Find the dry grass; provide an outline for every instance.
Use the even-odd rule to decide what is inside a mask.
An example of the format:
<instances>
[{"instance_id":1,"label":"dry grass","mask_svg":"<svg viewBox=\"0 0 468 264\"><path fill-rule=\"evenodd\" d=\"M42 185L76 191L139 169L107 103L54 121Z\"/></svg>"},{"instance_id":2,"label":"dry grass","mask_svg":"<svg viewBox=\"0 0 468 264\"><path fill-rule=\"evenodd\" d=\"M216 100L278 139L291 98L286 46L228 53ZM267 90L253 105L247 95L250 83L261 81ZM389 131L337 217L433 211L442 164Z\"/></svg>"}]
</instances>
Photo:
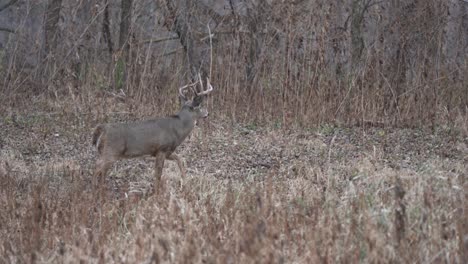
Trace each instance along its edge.
<instances>
[{"instance_id":1,"label":"dry grass","mask_svg":"<svg viewBox=\"0 0 468 264\"><path fill-rule=\"evenodd\" d=\"M91 189L91 172L94 153L90 146L90 131L97 121L140 118L154 111L150 108L133 110L129 102L118 103L114 97L107 106L107 112L97 107L85 107L93 101L84 103L65 101L33 101L34 109L11 109L1 118L0 145L0 263L42 262L53 263L124 263L251 263L384 262L463 263L463 235L467 235L466 214L468 139L462 130L437 125L435 130L323 126L291 130L253 123L235 124L227 123L218 115L200 125L178 151L186 162L188 177L179 185L181 178L175 164L168 162L164 171L165 191L152 195L145 194L152 182L152 159L123 161L111 171L104 188L97 193Z\"/></svg>"}]
</instances>

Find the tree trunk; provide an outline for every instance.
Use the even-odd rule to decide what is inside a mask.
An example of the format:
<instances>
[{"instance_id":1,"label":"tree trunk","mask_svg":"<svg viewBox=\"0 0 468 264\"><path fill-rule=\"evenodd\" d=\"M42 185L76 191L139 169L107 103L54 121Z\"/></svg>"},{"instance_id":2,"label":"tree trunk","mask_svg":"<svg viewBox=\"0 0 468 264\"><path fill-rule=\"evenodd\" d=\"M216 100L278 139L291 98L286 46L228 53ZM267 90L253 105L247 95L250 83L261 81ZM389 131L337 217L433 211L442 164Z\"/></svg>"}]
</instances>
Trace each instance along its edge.
<instances>
[{"instance_id":1,"label":"tree trunk","mask_svg":"<svg viewBox=\"0 0 468 264\"><path fill-rule=\"evenodd\" d=\"M57 31L60 13L62 4L62 0L49 0L47 6L46 14L45 29L45 52L46 56L55 51L57 44Z\"/></svg>"},{"instance_id":2,"label":"tree trunk","mask_svg":"<svg viewBox=\"0 0 468 264\"><path fill-rule=\"evenodd\" d=\"M364 0L353 0L352 4L351 25L351 67L353 70L356 69L359 64L364 47L364 43L362 31L362 25L364 18L365 9L365 5Z\"/></svg>"},{"instance_id":3,"label":"tree trunk","mask_svg":"<svg viewBox=\"0 0 468 264\"><path fill-rule=\"evenodd\" d=\"M127 84L128 76L128 68L127 61L129 58L129 36L130 32L131 16L132 0L122 0L121 5L121 19L120 23L119 44L119 52L117 60L116 70L115 71L116 75L114 81L114 87L118 89L122 89Z\"/></svg>"},{"instance_id":4,"label":"tree trunk","mask_svg":"<svg viewBox=\"0 0 468 264\"><path fill-rule=\"evenodd\" d=\"M193 4L191 0L183 0L179 6L179 10L176 10L174 5L171 0L166 0L165 3L170 15L174 19L173 24L171 30L174 30L179 37L182 46L187 56L187 60L191 76L192 81L198 80L198 74L201 74L204 80L207 76L207 72L208 72L203 64L203 57L201 53L201 48L196 45L193 36L193 31L190 26L194 23L191 23L190 18L192 17L189 11Z\"/></svg>"},{"instance_id":5,"label":"tree trunk","mask_svg":"<svg viewBox=\"0 0 468 264\"><path fill-rule=\"evenodd\" d=\"M256 13L259 11L254 11L249 8L247 11L249 17L249 21L247 22L249 31L248 37L249 36L250 45L248 48L248 53L246 63L246 68L247 86L251 90L257 71L257 63L260 51L260 47L258 29L258 25L260 21L259 15Z\"/></svg>"},{"instance_id":6,"label":"tree trunk","mask_svg":"<svg viewBox=\"0 0 468 264\"><path fill-rule=\"evenodd\" d=\"M119 44L119 48L121 51L128 50L129 45L128 44L129 32L130 30L131 16L132 0L122 0L121 5L121 18L120 27Z\"/></svg>"},{"instance_id":7,"label":"tree trunk","mask_svg":"<svg viewBox=\"0 0 468 264\"><path fill-rule=\"evenodd\" d=\"M102 28L103 36L107 46L110 55L111 54L112 56L113 50L113 45L111 32L110 27L109 9L109 5L108 0L105 0L104 14Z\"/></svg>"}]
</instances>

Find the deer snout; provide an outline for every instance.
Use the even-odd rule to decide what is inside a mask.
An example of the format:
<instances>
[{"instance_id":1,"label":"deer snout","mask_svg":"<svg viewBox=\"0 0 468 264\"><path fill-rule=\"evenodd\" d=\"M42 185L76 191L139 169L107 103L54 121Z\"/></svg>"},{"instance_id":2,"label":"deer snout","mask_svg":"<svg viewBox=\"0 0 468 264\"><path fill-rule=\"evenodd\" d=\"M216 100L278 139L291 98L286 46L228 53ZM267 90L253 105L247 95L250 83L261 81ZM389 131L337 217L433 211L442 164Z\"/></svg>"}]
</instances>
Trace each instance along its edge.
<instances>
[{"instance_id":1,"label":"deer snout","mask_svg":"<svg viewBox=\"0 0 468 264\"><path fill-rule=\"evenodd\" d=\"M202 109L200 113L200 116L203 118L207 118L209 114L207 110L206 109Z\"/></svg>"}]
</instances>

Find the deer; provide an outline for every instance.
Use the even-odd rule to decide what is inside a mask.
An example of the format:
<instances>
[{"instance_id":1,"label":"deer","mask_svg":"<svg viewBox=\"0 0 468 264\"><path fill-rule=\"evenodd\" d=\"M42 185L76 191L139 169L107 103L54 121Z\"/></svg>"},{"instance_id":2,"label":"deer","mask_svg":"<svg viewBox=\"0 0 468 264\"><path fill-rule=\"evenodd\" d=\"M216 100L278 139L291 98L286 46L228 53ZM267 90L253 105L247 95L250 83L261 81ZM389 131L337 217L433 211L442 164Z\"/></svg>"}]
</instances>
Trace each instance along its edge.
<instances>
[{"instance_id":1,"label":"deer","mask_svg":"<svg viewBox=\"0 0 468 264\"><path fill-rule=\"evenodd\" d=\"M151 156L155 158L155 169L154 173L155 181L155 189L159 185L165 160L176 161L183 179L187 176L181 158L174 152L179 145L181 145L194 128L195 124L199 119L208 117L208 110L202 106L204 98L214 90L207 77L207 88L204 89L202 80L199 74L199 80L195 82L179 88L179 96L181 107L178 113L168 117L152 119L128 123L110 123L97 125L94 131L92 139L92 145L97 148L98 153L95 164L95 171L94 176L98 181L102 182L113 163L119 160ZM198 82L202 88L200 93L193 89L195 95L192 99L188 99L184 92L187 89L196 85Z\"/></svg>"}]
</instances>

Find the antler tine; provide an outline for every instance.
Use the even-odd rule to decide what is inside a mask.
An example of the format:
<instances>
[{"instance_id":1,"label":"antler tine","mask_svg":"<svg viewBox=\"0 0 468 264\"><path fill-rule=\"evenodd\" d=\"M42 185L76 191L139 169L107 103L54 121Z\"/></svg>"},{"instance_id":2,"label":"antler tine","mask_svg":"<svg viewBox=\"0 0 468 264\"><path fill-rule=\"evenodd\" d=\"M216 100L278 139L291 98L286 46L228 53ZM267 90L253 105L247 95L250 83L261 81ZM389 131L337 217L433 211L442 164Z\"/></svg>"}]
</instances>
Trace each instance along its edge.
<instances>
[{"instance_id":1,"label":"antler tine","mask_svg":"<svg viewBox=\"0 0 468 264\"><path fill-rule=\"evenodd\" d=\"M210 81L208 77L207 80L207 85L208 89L199 93L196 94L200 96L202 95L206 95L210 93L213 89L212 84L211 86Z\"/></svg>"},{"instance_id":2,"label":"antler tine","mask_svg":"<svg viewBox=\"0 0 468 264\"><path fill-rule=\"evenodd\" d=\"M198 72L198 76L201 88L201 92L203 92L204 88L203 83L201 76L200 72L199 74Z\"/></svg>"},{"instance_id":3,"label":"antler tine","mask_svg":"<svg viewBox=\"0 0 468 264\"><path fill-rule=\"evenodd\" d=\"M184 90L197 84L198 82L197 80L196 82L183 86L179 88L179 94L183 97L185 98L185 94L184 96L183 91Z\"/></svg>"}]
</instances>

